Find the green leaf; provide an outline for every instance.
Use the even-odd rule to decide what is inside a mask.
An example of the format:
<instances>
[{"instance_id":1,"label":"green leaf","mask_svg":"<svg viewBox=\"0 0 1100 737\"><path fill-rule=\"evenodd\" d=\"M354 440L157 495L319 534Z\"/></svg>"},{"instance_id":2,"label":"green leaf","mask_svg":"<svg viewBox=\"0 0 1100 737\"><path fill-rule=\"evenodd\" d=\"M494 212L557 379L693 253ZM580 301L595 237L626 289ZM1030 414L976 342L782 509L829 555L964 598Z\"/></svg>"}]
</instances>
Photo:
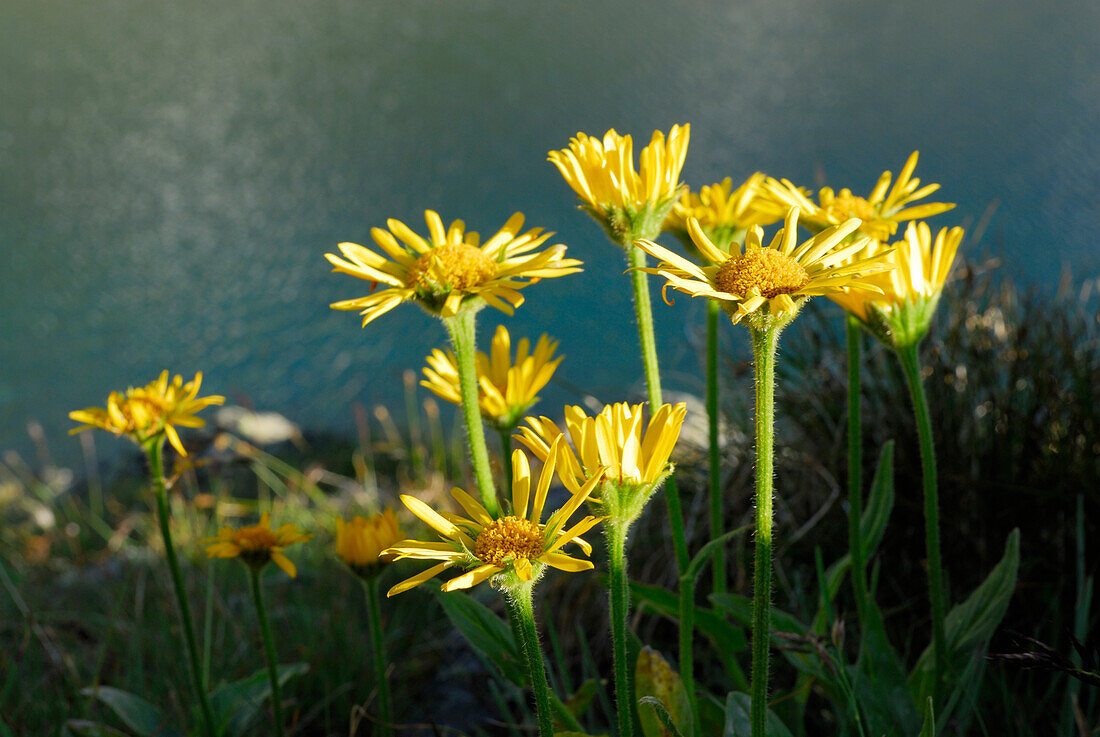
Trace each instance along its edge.
<instances>
[{"instance_id":1,"label":"green leaf","mask_svg":"<svg viewBox=\"0 0 1100 737\"><path fill-rule=\"evenodd\" d=\"M271 698L271 684L267 669L263 668L243 679L221 685L210 694L210 701L218 733L227 737L234 737L245 734L257 716L264 702ZM307 673L310 667L305 662L277 666L277 675L280 686L285 685L293 677Z\"/></svg>"},{"instance_id":2,"label":"green leaf","mask_svg":"<svg viewBox=\"0 0 1100 737\"><path fill-rule=\"evenodd\" d=\"M647 646L641 649L636 662L635 677L635 694L639 704L648 704L650 708L642 708L638 710L643 732L646 737L680 737L693 734L692 713L689 699L681 678L657 651ZM655 708L653 702L657 702L661 708Z\"/></svg>"},{"instance_id":3,"label":"green leaf","mask_svg":"<svg viewBox=\"0 0 1100 737\"><path fill-rule=\"evenodd\" d=\"M110 708L129 729L141 737L183 737L183 733L175 726L168 723L168 719L158 707L136 695L109 686L100 686L82 689L81 694L98 700Z\"/></svg>"},{"instance_id":4,"label":"green leaf","mask_svg":"<svg viewBox=\"0 0 1100 737\"><path fill-rule=\"evenodd\" d=\"M523 687L525 683L524 667L510 627L489 609L468 595L460 592L436 592L437 597L449 619L472 646L482 653L501 670L503 676L519 687Z\"/></svg>"},{"instance_id":5,"label":"green leaf","mask_svg":"<svg viewBox=\"0 0 1100 737\"><path fill-rule=\"evenodd\" d=\"M1019 562L1019 530L1015 529L1008 537L1003 557L986 578L965 600L950 611L945 620L947 678L953 689L966 689L971 685L966 682L965 674L971 671L972 661L980 658L982 650L1003 617L1015 587ZM935 695L934 661L930 644L921 655L909 678L909 689L915 701L922 703ZM940 719L946 719L950 710L946 708L941 711Z\"/></svg>"},{"instance_id":6,"label":"green leaf","mask_svg":"<svg viewBox=\"0 0 1100 737\"><path fill-rule=\"evenodd\" d=\"M888 640L880 610L871 596L867 608L867 620L863 624L863 628L860 652L853 679L853 689L860 711L864 718L867 733L871 735L886 735L890 734L911 735L917 730L918 714L907 686L906 674L902 661Z\"/></svg>"},{"instance_id":7,"label":"green leaf","mask_svg":"<svg viewBox=\"0 0 1100 737\"><path fill-rule=\"evenodd\" d=\"M565 708L578 720L585 714L589 707L598 690L599 684L595 679L588 679L581 684L578 688L564 703Z\"/></svg>"},{"instance_id":8,"label":"green leaf","mask_svg":"<svg viewBox=\"0 0 1100 737\"><path fill-rule=\"evenodd\" d=\"M726 705L726 719L723 737L752 737L750 717L750 708L751 700L749 695L741 692L732 692L727 696ZM765 727L766 737L792 737L790 732L786 727L772 711L768 710L766 717Z\"/></svg>"},{"instance_id":9,"label":"green leaf","mask_svg":"<svg viewBox=\"0 0 1100 737\"><path fill-rule=\"evenodd\" d=\"M925 708L922 710L923 720L923 724L918 737L935 737L935 718L933 706L933 701L930 696L926 702Z\"/></svg>"},{"instance_id":10,"label":"green leaf","mask_svg":"<svg viewBox=\"0 0 1100 737\"><path fill-rule=\"evenodd\" d=\"M722 661L727 671L735 681L744 681L747 688L747 681L733 654L748 650L748 644L742 628L729 623L725 616L711 608L695 606L695 629L706 637L714 644L716 653ZM630 582L632 600L637 603L639 609L643 605L659 615L674 621L679 619L679 602L677 594L661 587Z\"/></svg>"},{"instance_id":11,"label":"green leaf","mask_svg":"<svg viewBox=\"0 0 1100 737\"><path fill-rule=\"evenodd\" d=\"M693 588L704 566L711 556L716 553L729 539L755 526L750 524L728 532L706 543L693 557L685 571L681 576L681 580L686 579Z\"/></svg>"}]
</instances>

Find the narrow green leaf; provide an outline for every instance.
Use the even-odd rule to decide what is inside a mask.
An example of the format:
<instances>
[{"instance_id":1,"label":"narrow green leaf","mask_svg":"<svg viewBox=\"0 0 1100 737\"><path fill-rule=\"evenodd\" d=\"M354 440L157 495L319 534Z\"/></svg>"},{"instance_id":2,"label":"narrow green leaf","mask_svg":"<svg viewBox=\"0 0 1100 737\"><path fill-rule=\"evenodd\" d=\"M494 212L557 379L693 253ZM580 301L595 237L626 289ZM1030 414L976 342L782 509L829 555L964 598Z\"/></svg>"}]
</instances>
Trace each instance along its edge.
<instances>
[{"instance_id":1,"label":"narrow green leaf","mask_svg":"<svg viewBox=\"0 0 1100 737\"><path fill-rule=\"evenodd\" d=\"M245 734L259 714L263 704L271 698L271 685L267 670L263 668L240 680L220 685L210 695L210 702L218 732L226 737L234 737ZM293 677L307 673L310 667L305 662L278 666L277 673L280 686L284 685Z\"/></svg>"},{"instance_id":2,"label":"narrow green leaf","mask_svg":"<svg viewBox=\"0 0 1100 737\"><path fill-rule=\"evenodd\" d=\"M636 662L635 677L635 694L639 704L655 701L660 705L660 709L651 708L638 710L643 732L646 737L680 737L693 734L691 706L682 679L656 650L646 646L641 649Z\"/></svg>"},{"instance_id":3,"label":"narrow green leaf","mask_svg":"<svg viewBox=\"0 0 1100 737\"><path fill-rule=\"evenodd\" d=\"M925 703L925 707L922 711L923 719L923 724L918 737L935 737L935 718L933 706L933 701L930 696Z\"/></svg>"},{"instance_id":4,"label":"narrow green leaf","mask_svg":"<svg viewBox=\"0 0 1100 737\"><path fill-rule=\"evenodd\" d=\"M872 482L870 493L861 518L860 530L864 560L869 561L883 538L887 523L893 507L895 498L894 489L894 469L893 458L894 440L884 443Z\"/></svg>"},{"instance_id":5,"label":"narrow green leaf","mask_svg":"<svg viewBox=\"0 0 1100 737\"><path fill-rule=\"evenodd\" d=\"M945 630L947 645L946 661L949 669L946 677L953 688L969 688L964 677L975 659L980 658L982 650L1003 618L1016 583L1019 561L1019 530L1015 529L1008 537L1003 557L986 578L963 602L953 608L946 617ZM934 661L930 645L921 655L909 678L909 690L919 704L935 695ZM946 708L941 711L940 719L946 719L950 710Z\"/></svg>"},{"instance_id":6,"label":"narrow green leaf","mask_svg":"<svg viewBox=\"0 0 1100 737\"><path fill-rule=\"evenodd\" d=\"M437 597L449 619L470 644L491 660L508 680L523 688L525 681L524 670L518 649L509 626L490 610L470 596L459 592L437 592Z\"/></svg>"},{"instance_id":7,"label":"narrow green leaf","mask_svg":"<svg viewBox=\"0 0 1100 737\"><path fill-rule=\"evenodd\" d=\"M688 580L693 588L708 559L733 537L755 526L750 524L728 532L715 539L708 542L697 552L680 578Z\"/></svg>"},{"instance_id":8,"label":"narrow green leaf","mask_svg":"<svg viewBox=\"0 0 1100 737\"><path fill-rule=\"evenodd\" d=\"M92 721L71 719L65 722L62 729L62 737L128 737L126 733L104 724ZM7 737L12 734L0 721L0 735Z\"/></svg>"},{"instance_id":9,"label":"narrow green leaf","mask_svg":"<svg viewBox=\"0 0 1100 737\"><path fill-rule=\"evenodd\" d=\"M892 734L909 735L916 732L919 719L916 707L908 690L906 674L903 663L887 638L881 613L873 597L869 597L866 620L863 625L860 653L853 677L853 689L869 735Z\"/></svg>"},{"instance_id":10,"label":"narrow green leaf","mask_svg":"<svg viewBox=\"0 0 1100 737\"><path fill-rule=\"evenodd\" d=\"M81 694L98 700L110 708L129 729L141 737L182 737L182 732L175 726L168 723L168 719L158 707L136 695L108 686L81 689Z\"/></svg>"},{"instance_id":11,"label":"narrow green leaf","mask_svg":"<svg viewBox=\"0 0 1100 737\"><path fill-rule=\"evenodd\" d=\"M750 718L750 708L751 700L748 694L737 692L732 692L727 696L726 705L726 719L723 737L752 737ZM766 737L792 737L790 732L787 728L772 711L768 709L765 724Z\"/></svg>"}]
</instances>

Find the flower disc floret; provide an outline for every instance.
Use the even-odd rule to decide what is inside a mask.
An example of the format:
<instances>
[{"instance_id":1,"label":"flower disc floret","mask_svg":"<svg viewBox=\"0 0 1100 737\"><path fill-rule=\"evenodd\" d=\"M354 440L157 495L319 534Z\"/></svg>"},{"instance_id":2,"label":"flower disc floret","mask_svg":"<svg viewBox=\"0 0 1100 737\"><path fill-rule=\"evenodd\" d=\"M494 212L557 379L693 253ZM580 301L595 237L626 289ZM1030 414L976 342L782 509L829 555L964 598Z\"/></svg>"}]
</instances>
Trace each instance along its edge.
<instances>
[{"instance_id":1,"label":"flower disc floret","mask_svg":"<svg viewBox=\"0 0 1100 737\"><path fill-rule=\"evenodd\" d=\"M543 549L541 530L538 525L526 519L513 516L505 516L486 525L478 535L475 542L475 556L485 563L501 567L508 561L519 559L535 560Z\"/></svg>"},{"instance_id":2,"label":"flower disc floret","mask_svg":"<svg viewBox=\"0 0 1100 737\"><path fill-rule=\"evenodd\" d=\"M467 290L490 280L496 274L496 264L484 255L480 249L464 243L459 244L445 244L418 258L409 270L406 284L432 294L450 289ZM436 281L436 274L443 277L441 283Z\"/></svg>"},{"instance_id":3,"label":"flower disc floret","mask_svg":"<svg viewBox=\"0 0 1100 737\"><path fill-rule=\"evenodd\" d=\"M729 259L719 267L714 278L717 287L733 295L759 294L767 299L772 299L778 295L795 293L809 281L809 277L805 269L792 258L772 249L757 249Z\"/></svg>"}]
</instances>

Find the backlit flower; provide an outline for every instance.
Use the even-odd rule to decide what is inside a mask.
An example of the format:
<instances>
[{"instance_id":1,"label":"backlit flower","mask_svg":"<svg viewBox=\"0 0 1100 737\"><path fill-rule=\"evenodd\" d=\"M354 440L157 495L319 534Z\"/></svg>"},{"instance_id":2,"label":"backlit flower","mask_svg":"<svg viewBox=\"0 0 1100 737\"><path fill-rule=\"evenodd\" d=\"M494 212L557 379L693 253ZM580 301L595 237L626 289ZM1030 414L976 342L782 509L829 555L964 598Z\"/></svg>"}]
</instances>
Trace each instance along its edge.
<instances>
[{"instance_id":1,"label":"backlit flower","mask_svg":"<svg viewBox=\"0 0 1100 737\"><path fill-rule=\"evenodd\" d=\"M880 289L882 293L854 292L840 292L829 295L832 300L867 324L874 334L889 345L900 345L920 340L926 333L964 233L962 227L942 228L934 238L927 224L911 222L907 227L904 239L894 244L891 259L897 268L870 276L869 281Z\"/></svg>"},{"instance_id":2,"label":"backlit flower","mask_svg":"<svg viewBox=\"0 0 1100 737\"><path fill-rule=\"evenodd\" d=\"M444 539L433 542L405 540L388 549L398 557L442 561L391 588L388 597L404 592L453 567L464 569L464 573L443 583L443 592L469 588L487 579L504 574L498 581L503 587L518 581L526 582L537 578L547 566L572 573L593 568L593 563L560 552L567 543L576 543L587 556L592 547L580 537L601 520L589 515L566 529L566 523L591 494L597 480L579 487L563 505L551 514L545 523L541 522L549 487L557 464L559 445L554 445L533 488L531 471L526 455L518 449L513 452L513 481L511 509L498 516L491 515L475 498L459 488L452 489L452 495L468 516L436 511L415 497L402 495L402 500L410 510Z\"/></svg>"},{"instance_id":3,"label":"backlit flower","mask_svg":"<svg viewBox=\"0 0 1100 737\"><path fill-rule=\"evenodd\" d=\"M951 209L956 205L948 203L927 203L909 206L916 201L924 198L939 189L940 184L927 184L921 188L919 178L912 178L918 159L918 152L914 150L891 187L892 174L888 171L882 174L870 194L866 198L854 195L846 188L836 192L826 186L818 192L818 202L814 203L807 195L804 189L795 186L790 181L768 178L764 185L767 195L781 211L796 206L802 211L801 223L815 233L853 218L862 220L860 231L883 242L896 233L899 222L929 217Z\"/></svg>"},{"instance_id":4,"label":"backlit flower","mask_svg":"<svg viewBox=\"0 0 1100 737\"><path fill-rule=\"evenodd\" d=\"M655 131L648 146L640 154L640 172L634 168L632 139L630 135L622 136L610 129L601 139L579 133L571 140L568 148L549 152L549 159L558 169L592 215L606 227L613 239L624 245L623 236L643 232L656 236L661 223L681 189L679 178L686 154L691 125L673 125L666 139L662 132Z\"/></svg>"},{"instance_id":5,"label":"backlit flower","mask_svg":"<svg viewBox=\"0 0 1100 737\"><path fill-rule=\"evenodd\" d=\"M340 243L339 248L344 257L326 253L326 257L334 266L333 271L352 275L372 283L368 296L332 303L332 309L360 311L365 325L403 302L415 301L431 313L446 317L454 316L464 304L478 299L508 314L525 301L519 290L542 278L556 277L579 272L580 261L564 258L565 246L559 244L542 251L531 253L553 235L536 228L520 233L525 217L516 212L498 232L482 245L476 232L467 232L462 220L455 220L446 231L438 214L430 209L424 213L430 236L426 240L396 219L387 220L388 230L377 228L371 230L372 238L385 255L353 243ZM374 292L379 283L385 288Z\"/></svg>"},{"instance_id":6,"label":"backlit flower","mask_svg":"<svg viewBox=\"0 0 1100 737\"><path fill-rule=\"evenodd\" d=\"M373 573L380 568L380 564L389 562L393 556L382 554L385 549L405 538L405 533L401 526L393 509L387 508L381 513L367 518L356 516L346 522L341 518L336 518L336 535L335 546L337 555L350 567L358 573Z\"/></svg>"},{"instance_id":7,"label":"backlit flower","mask_svg":"<svg viewBox=\"0 0 1100 737\"><path fill-rule=\"evenodd\" d=\"M216 395L199 398L198 394L202 380L202 372L197 372L193 380L185 384L179 374L169 381L169 372L165 369L158 379L143 387L129 388L123 393L113 392L109 395L106 408L93 407L70 412L70 419L85 424L70 431L75 433L92 428L104 429L118 436L126 435L141 446L164 435L181 456L188 455L174 426L197 428L206 424L194 414L211 405L222 405L224 397Z\"/></svg>"},{"instance_id":8,"label":"backlit flower","mask_svg":"<svg viewBox=\"0 0 1100 737\"><path fill-rule=\"evenodd\" d=\"M273 562L291 577L296 577L296 567L283 553L283 549L291 545L309 540L313 536L303 532L293 524L285 524L276 530L271 529L269 512L263 512L259 524L240 528L222 527L219 531L217 537L208 539L209 544L206 549L209 558L232 558L239 557L244 563L257 570L262 569L269 562Z\"/></svg>"},{"instance_id":9,"label":"backlit flower","mask_svg":"<svg viewBox=\"0 0 1100 737\"><path fill-rule=\"evenodd\" d=\"M801 244L797 243L798 208L791 208L784 224L767 247L762 245L763 231L759 226L752 226L747 233L744 252L735 247L728 254L715 247L693 218L688 220L688 229L693 241L708 264L701 267L650 241L638 241L638 247L662 261L655 267L642 270L664 277L669 287L687 294L717 299L735 324L747 316L764 316L784 322L792 318L808 298L845 289L880 292L880 288L862 279L864 275L892 268L888 251L848 263L850 257L868 246L870 238L847 239L861 223L854 218L819 233Z\"/></svg>"},{"instance_id":10,"label":"backlit flower","mask_svg":"<svg viewBox=\"0 0 1100 737\"><path fill-rule=\"evenodd\" d=\"M729 177L716 184L701 187L698 193L686 189L665 220L663 228L676 236L690 248L695 249L687 229L687 220L694 217L713 243L720 248L732 241L736 234L754 225L769 225L781 219L784 214L769 206L760 207L764 199L762 185L765 180L765 174L756 172L734 190Z\"/></svg>"},{"instance_id":11,"label":"backlit flower","mask_svg":"<svg viewBox=\"0 0 1100 737\"><path fill-rule=\"evenodd\" d=\"M549 382L564 356L552 357L559 343L543 335L537 341L534 351L530 352L530 341L525 337L518 342L514 364L510 355L511 339L505 326L498 326L492 341L490 353L476 352L476 365L479 388L479 404L482 417L495 428L507 430L515 426L522 416L538 399L537 393ZM427 378L420 383L442 399L457 405L461 404L459 378L456 358L453 352L434 349L427 359L428 367L422 370Z\"/></svg>"}]
</instances>

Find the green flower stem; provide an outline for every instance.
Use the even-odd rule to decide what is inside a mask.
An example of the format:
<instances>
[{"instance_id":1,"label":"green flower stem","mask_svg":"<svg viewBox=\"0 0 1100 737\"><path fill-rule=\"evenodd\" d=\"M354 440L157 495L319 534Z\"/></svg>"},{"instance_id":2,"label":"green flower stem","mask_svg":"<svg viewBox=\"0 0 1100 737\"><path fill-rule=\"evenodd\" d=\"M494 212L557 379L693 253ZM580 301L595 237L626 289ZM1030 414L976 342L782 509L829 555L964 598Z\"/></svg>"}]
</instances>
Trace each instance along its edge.
<instances>
[{"instance_id":1,"label":"green flower stem","mask_svg":"<svg viewBox=\"0 0 1100 737\"><path fill-rule=\"evenodd\" d=\"M945 675L946 651L945 621L946 607L943 583L940 538L937 472L930 414L922 381L917 342L904 346L898 346L896 352L905 374L912 401L919 439L922 470L926 532L926 550L929 572L929 595L931 607L936 688L940 686Z\"/></svg>"},{"instance_id":2,"label":"green flower stem","mask_svg":"<svg viewBox=\"0 0 1100 737\"><path fill-rule=\"evenodd\" d=\"M848 482L849 504L849 541L852 584L855 596L860 625L867 623L867 590L865 565L861 533L862 505L862 433L861 410L861 350L862 328L859 319L848 313L846 317L846 329L848 372Z\"/></svg>"},{"instance_id":3,"label":"green flower stem","mask_svg":"<svg viewBox=\"0 0 1100 737\"><path fill-rule=\"evenodd\" d=\"M539 737L553 737L554 732L552 717L551 695L547 680L545 667L539 643L533 608L533 593L534 581L529 581L507 589L506 598L510 616L513 622L513 631L519 635L519 642L524 658L528 680L535 698L539 728Z\"/></svg>"},{"instance_id":4,"label":"green flower stem","mask_svg":"<svg viewBox=\"0 0 1100 737\"><path fill-rule=\"evenodd\" d=\"M462 401L462 410L466 427L468 444L482 503L494 518L500 511L496 495L478 400L478 384L476 370L476 311L468 308L451 317L442 318L451 339L456 358Z\"/></svg>"},{"instance_id":5,"label":"green flower stem","mask_svg":"<svg viewBox=\"0 0 1100 737\"><path fill-rule=\"evenodd\" d=\"M718 383L717 360L719 316L721 309L717 300L707 299L706 331L706 405L708 417L709 449L710 529L710 540L717 540L724 534L723 505L720 473L719 442ZM725 593L727 585L726 553L724 548L720 548L712 555L713 591L717 593Z\"/></svg>"},{"instance_id":6,"label":"green flower stem","mask_svg":"<svg viewBox=\"0 0 1100 737\"><path fill-rule=\"evenodd\" d=\"M261 580L261 568L247 564L250 574L252 595L261 629L265 650L265 657L267 664L271 688L271 696L276 737L283 737L284 733L282 706L282 701L277 670L277 660L270 628L264 605Z\"/></svg>"},{"instance_id":7,"label":"green flower stem","mask_svg":"<svg viewBox=\"0 0 1100 737\"><path fill-rule=\"evenodd\" d=\"M652 308L647 275L639 269L646 266L646 254L638 247L628 245L628 258L635 298L634 302L651 415L663 404L653 325ZM683 574L688 564L688 553L679 496L673 478L669 477L664 486L672 531L678 574Z\"/></svg>"},{"instance_id":8,"label":"green flower stem","mask_svg":"<svg viewBox=\"0 0 1100 737\"><path fill-rule=\"evenodd\" d=\"M204 732L208 737L215 737L215 722L206 687L191 612L179 563L170 533L170 520L166 486L163 469L163 437L159 437L143 445L149 460L157 504L158 520L170 569L180 617L183 627L194 688L200 703L203 716Z\"/></svg>"},{"instance_id":9,"label":"green flower stem","mask_svg":"<svg viewBox=\"0 0 1100 737\"><path fill-rule=\"evenodd\" d=\"M511 498L512 492L513 471L512 462L512 450L511 433L513 429L501 429L499 433L501 440L503 470L505 491L507 498Z\"/></svg>"},{"instance_id":10,"label":"green flower stem","mask_svg":"<svg viewBox=\"0 0 1100 737\"><path fill-rule=\"evenodd\" d=\"M628 525L609 518L604 523L608 546L610 595L610 620L613 648L614 679L617 717L619 730L618 737L632 737L635 705L632 678L633 668L627 659L627 620L629 609L629 582L626 571L625 545Z\"/></svg>"},{"instance_id":11,"label":"green flower stem","mask_svg":"<svg viewBox=\"0 0 1100 737\"><path fill-rule=\"evenodd\" d=\"M751 328L755 372L756 496L756 523L752 641L751 700L750 715L752 737L765 737L766 729L769 659L772 554L774 421L774 399L775 363L779 332L779 328L770 322L762 326Z\"/></svg>"},{"instance_id":12,"label":"green flower stem","mask_svg":"<svg viewBox=\"0 0 1100 737\"><path fill-rule=\"evenodd\" d=\"M681 576L679 588L679 643L680 659L679 663L682 682L687 696L693 724L698 726L699 720L693 666L693 651L694 617L695 610L694 601L694 579L689 575Z\"/></svg>"},{"instance_id":13,"label":"green flower stem","mask_svg":"<svg viewBox=\"0 0 1100 737\"><path fill-rule=\"evenodd\" d=\"M393 735L392 718L392 700L386 673L388 664L380 606L380 597L377 577L372 577L365 584L367 596L370 628L373 647L373 661L375 680L378 695L379 713L379 735L386 737Z\"/></svg>"},{"instance_id":14,"label":"green flower stem","mask_svg":"<svg viewBox=\"0 0 1100 737\"><path fill-rule=\"evenodd\" d=\"M555 693L551 689L549 696L553 713L560 723L564 725L566 730L579 733L584 733L584 729L576 718ZM517 612L510 605L506 607L514 641L519 646L523 642L522 627L518 619Z\"/></svg>"}]
</instances>

